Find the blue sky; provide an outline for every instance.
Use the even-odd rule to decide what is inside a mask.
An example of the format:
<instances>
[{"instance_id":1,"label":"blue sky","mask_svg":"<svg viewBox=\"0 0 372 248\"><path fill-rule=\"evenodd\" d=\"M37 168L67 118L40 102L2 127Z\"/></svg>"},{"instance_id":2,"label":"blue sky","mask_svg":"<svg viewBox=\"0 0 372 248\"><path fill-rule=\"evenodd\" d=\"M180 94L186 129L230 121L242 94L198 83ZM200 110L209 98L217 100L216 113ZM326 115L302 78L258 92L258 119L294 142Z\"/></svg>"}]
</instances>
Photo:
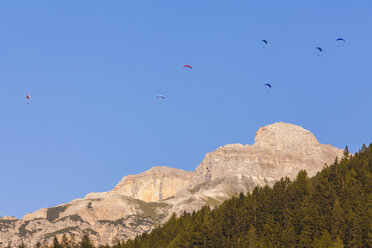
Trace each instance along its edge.
<instances>
[{"instance_id":1,"label":"blue sky","mask_svg":"<svg viewBox=\"0 0 372 248\"><path fill-rule=\"evenodd\" d=\"M90 192L109 191L125 175L136 174L155 166L163 165L194 171L206 153L226 144L233 143L252 144L258 127L280 121L297 124L313 132L320 142L343 148L347 145L355 152L364 144L372 142L372 115L370 110L372 86L372 1L366 0L293 1L289 0L241 1L115 1L46 1L30 1L0 1L0 128L0 216L11 215L19 217L43 207L50 207L83 197ZM159 94L165 95L168 100L160 104L155 98ZM341 36L347 41L340 46L334 41ZM273 85L270 94L266 94L265 83ZM30 105L25 102L26 92L31 94ZM193 65L194 70L183 70L185 64ZM322 47L324 52L318 57L317 46ZM268 40L269 44L264 49L262 39Z\"/></svg>"}]
</instances>

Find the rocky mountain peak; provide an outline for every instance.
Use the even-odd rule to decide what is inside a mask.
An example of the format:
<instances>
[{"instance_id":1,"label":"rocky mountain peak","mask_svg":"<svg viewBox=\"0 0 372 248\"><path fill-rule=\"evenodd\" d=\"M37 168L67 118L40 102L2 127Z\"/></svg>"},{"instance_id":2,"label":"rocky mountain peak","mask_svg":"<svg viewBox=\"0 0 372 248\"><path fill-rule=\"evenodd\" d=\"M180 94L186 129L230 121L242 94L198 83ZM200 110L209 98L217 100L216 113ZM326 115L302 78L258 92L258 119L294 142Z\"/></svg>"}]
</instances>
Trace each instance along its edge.
<instances>
[{"instance_id":1,"label":"rocky mountain peak","mask_svg":"<svg viewBox=\"0 0 372 248\"><path fill-rule=\"evenodd\" d=\"M273 124L262 127L257 131L255 139L255 145L268 148L269 149L292 150L297 150L312 149L319 144L317 140L313 134L309 131L299 126L282 122L278 122Z\"/></svg>"},{"instance_id":2,"label":"rocky mountain peak","mask_svg":"<svg viewBox=\"0 0 372 248\"><path fill-rule=\"evenodd\" d=\"M331 164L336 157L342 157L343 151L328 145L319 144L317 140L313 134L299 126L286 123L280 122L262 127L257 131L254 145L240 145L242 144L227 145L207 154L201 164L196 170L197 178L197 183L238 175L248 175L258 180L261 184L278 180L283 177L295 178L299 170L306 170L312 176L323 167L325 163Z\"/></svg>"}]
</instances>

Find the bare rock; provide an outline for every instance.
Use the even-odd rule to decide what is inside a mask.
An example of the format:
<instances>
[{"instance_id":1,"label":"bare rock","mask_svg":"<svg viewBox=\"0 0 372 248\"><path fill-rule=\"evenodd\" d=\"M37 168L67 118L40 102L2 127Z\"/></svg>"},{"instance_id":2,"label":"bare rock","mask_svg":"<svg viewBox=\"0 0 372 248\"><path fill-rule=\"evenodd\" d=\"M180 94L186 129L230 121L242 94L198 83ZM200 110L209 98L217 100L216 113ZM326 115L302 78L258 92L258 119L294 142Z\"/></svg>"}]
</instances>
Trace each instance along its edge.
<instances>
[{"instance_id":1,"label":"bare rock","mask_svg":"<svg viewBox=\"0 0 372 248\"><path fill-rule=\"evenodd\" d=\"M228 145L219 148L215 151L207 154L201 164L196 170L197 175L195 184L236 175L245 175L255 178L260 182L259 185L264 185L266 180L270 181L274 180L278 180L283 177L295 178L297 174L300 170L306 170L310 176L313 176L327 164L332 163L336 157L342 158L343 154L343 150L335 148L329 145L319 144L317 140L312 133L298 126L285 123L276 123L271 125L260 128L256 134L255 143L252 145L244 145L238 144Z\"/></svg>"},{"instance_id":2,"label":"bare rock","mask_svg":"<svg viewBox=\"0 0 372 248\"><path fill-rule=\"evenodd\" d=\"M132 175L124 177L115 187L110 193L112 195L123 195L142 200L148 202L153 202L163 200L172 196L173 196L180 190L190 186L195 172L190 172L178 169L166 167L163 167L154 167L147 171L137 175Z\"/></svg>"},{"instance_id":3,"label":"bare rock","mask_svg":"<svg viewBox=\"0 0 372 248\"><path fill-rule=\"evenodd\" d=\"M19 219L13 216L2 216L4 217L0 217L0 220L9 220L14 221Z\"/></svg>"}]
</instances>

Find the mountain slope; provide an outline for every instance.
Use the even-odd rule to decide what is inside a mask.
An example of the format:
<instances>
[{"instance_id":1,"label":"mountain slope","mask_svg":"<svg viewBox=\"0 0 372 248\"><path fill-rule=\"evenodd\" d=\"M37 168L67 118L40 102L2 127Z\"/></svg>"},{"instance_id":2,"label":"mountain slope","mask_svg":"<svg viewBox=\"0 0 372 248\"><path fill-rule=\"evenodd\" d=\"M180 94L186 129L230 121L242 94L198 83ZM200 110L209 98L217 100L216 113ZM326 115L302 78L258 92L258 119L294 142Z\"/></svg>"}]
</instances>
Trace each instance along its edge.
<instances>
[{"instance_id":1,"label":"mountain slope","mask_svg":"<svg viewBox=\"0 0 372 248\"><path fill-rule=\"evenodd\" d=\"M120 248L210 247L328 247L332 248L343 247L372 247L371 230L372 217L371 213L372 193L372 144L367 148L363 148L360 152L342 159L325 168L314 177L309 178L305 170L299 172L295 180L291 181L287 178L275 183L273 187L256 187L253 192L246 195L242 194L224 202L221 206L212 210L207 206L192 214L187 213L177 220L174 216L161 227L157 228L148 235L143 235L134 241L130 241L121 244Z\"/></svg>"},{"instance_id":2,"label":"mountain slope","mask_svg":"<svg viewBox=\"0 0 372 248\"><path fill-rule=\"evenodd\" d=\"M69 203L52 208L41 209L37 211L26 215L21 220L8 220L0 219L0 246L10 243L14 245L18 244L23 240L24 244L34 245L38 242L52 242L52 236L60 237L64 234L74 235L81 237L83 233L88 233L95 244L111 244L114 240L132 238L139 234L152 230L156 225L163 223L171 217L173 213L180 214L197 210L207 204L213 207L219 205L225 200L241 192L251 191L255 186L273 185L275 181L286 176L293 179L300 170L307 170L311 176L322 169L326 163L331 164L336 157L342 158L343 151L328 145L319 144L314 135L310 132L298 126L285 123L276 123L258 129L254 145L243 145L239 144L227 145L207 154L201 164L196 168L195 173L166 167L155 167L138 175L126 176L110 192L96 193L91 193L82 199L76 199Z\"/></svg>"}]
</instances>

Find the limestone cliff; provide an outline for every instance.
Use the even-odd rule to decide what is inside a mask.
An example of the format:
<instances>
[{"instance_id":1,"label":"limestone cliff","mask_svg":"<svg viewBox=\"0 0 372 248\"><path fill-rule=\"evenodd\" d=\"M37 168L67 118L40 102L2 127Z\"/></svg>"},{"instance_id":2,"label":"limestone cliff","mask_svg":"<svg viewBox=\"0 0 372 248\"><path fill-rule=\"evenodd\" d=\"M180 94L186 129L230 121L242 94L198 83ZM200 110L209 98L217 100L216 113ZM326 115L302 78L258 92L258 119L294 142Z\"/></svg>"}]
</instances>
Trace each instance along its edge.
<instances>
[{"instance_id":1,"label":"limestone cliff","mask_svg":"<svg viewBox=\"0 0 372 248\"><path fill-rule=\"evenodd\" d=\"M8 217L0 218L0 247L4 247L10 244L15 247L23 240L24 244L33 246L38 242L50 243L53 237L61 238L63 234L73 236L77 239L87 232L96 244L110 244L117 239L125 239L132 238L141 233L150 231L157 225L167 220L173 213L180 214L185 211L192 211L200 209L203 205L208 204L213 207L220 204L224 200L240 192L251 190L256 186L271 185L277 180L286 176L294 178L301 169L307 170L311 177L327 163L332 163L336 157L342 158L343 151L328 145L319 144L317 140L312 133L298 126L285 123L275 123L258 129L254 145L245 145L237 144L227 145L207 154L204 159L194 172L190 172L166 167L155 167L138 175L125 176L111 191L100 193L91 193L82 199L77 199L70 202L56 207L42 209L26 215L21 219Z\"/></svg>"},{"instance_id":2,"label":"limestone cliff","mask_svg":"<svg viewBox=\"0 0 372 248\"><path fill-rule=\"evenodd\" d=\"M305 169L311 177L323 167L325 163L331 164L336 157L342 158L343 151L328 145L319 144L317 140L312 133L298 126L285 123L277 123L260 128L256 135L254 145L249 145L233 144L218 148L217 150L206 155L200 166L196 168L197 179L196 184L207 181L237 175L248 175L264 183L264 178L268 181L274 181L286 176L290 178L295 178L299 170Z\"/></svg>"},{"instance_id":3,"label":"limestone cliff","mask_svg":"<svg viewBox=\"0 0 372 248\"><path fill-rule=\"evenodd\" d=\"M153 202L163 200L172 196L173 196L180 190L191 186L192 180L194 176L194 172L190 172L182 170L166 167L154 167L149 170L138 175L133 175L124 177L116 186L110 193L114 195L116 194L128 196L133 198L142 200L148 202Z\"/></svg>"}]
</instances>

